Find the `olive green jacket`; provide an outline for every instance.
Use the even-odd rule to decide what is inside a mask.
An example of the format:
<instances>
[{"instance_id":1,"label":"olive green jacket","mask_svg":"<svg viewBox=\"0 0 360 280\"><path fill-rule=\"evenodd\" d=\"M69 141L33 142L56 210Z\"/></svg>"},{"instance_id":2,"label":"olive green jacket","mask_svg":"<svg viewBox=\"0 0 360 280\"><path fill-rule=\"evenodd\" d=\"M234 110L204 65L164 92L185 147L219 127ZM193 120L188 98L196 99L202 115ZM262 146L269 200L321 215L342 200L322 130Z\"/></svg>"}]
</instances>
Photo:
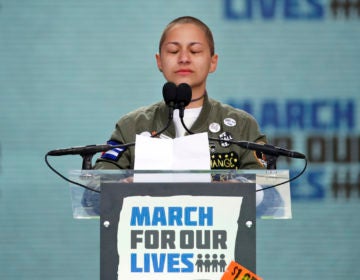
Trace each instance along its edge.
<instances>
[{"instance_id":1,"label":"olive green jacket","mask_svg":"<svg viewBox=\"0 0 360 280\"><path fill-rule=\"evenodd\" d=\"M246 141L266 143L266 137L260 131L256 120L249 114L242 110L221 103L205 95L204 103L202 109L198 118L190 129L194 133L208 132L209 138L238 141ZM136 134L145 134L155 133L162 130L166 125L168 121L168 106L162 101L155 104L145 107L140 108L122 117L117 123L115 128L109 140L122 144L131 143L135 142ZM210 139L209 142L211 158L211 169L255 169L264 168L262 161L257 158L255 152L241 148L235 144ZM135 147L132 146L119 153L116 158L110 159L104 153L96 162L95 169L134 169L134 163ZM175 128L173 122L168 129L162 133L163 136L175 138Z\"/></svg>"}]
</instances>

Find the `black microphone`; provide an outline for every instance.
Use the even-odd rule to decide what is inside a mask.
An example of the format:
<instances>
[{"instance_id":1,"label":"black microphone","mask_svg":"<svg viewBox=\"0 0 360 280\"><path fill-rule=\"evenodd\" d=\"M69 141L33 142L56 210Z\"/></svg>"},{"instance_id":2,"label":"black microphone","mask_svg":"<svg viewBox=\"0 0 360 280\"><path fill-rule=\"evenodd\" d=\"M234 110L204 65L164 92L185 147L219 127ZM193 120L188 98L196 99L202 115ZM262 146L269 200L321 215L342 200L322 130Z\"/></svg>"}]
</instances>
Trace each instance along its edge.
<instances>
[{"instance_id":1,"label":"black microphone","mask_svg":"<svg viewBox=\"0 0 360 280\"><path fill-rule=\"evenodd\" d=\"M173 113L175 106L177 92L177 88L175 84L171 82L168 82L164 84L163 89L163 97L165 102L169 109L169 119L172 120L173 118Z\"/></svg>"},{"instance_id":2,"label":"black microphone","mask_svg":"<svg viewBox=\"0 0 360 280\"><path fill-rule=\"evenodd\" d=\"M177 109L178 107L179 111L180 118L183 118L184 114L184 110L187 105L191 102L192 95L192 91L191 87L188 84L184 83L180 83L177 88L176 101Z\"/></svg>"},{"instance_id":3,"label":"black microphone","mask_svg":"<svg viewBox=\"0 0 360 280\"><path fill-rule=\"evenodd\" d=\"M292 158L296 158L305 159L306 157L305 155L299 152L293 151L267 144L259 144L251 142L245 141L238 141L234 142L227 140L225 141L229 142L234 143L243 148L256 151L261 152L267 155L278 156L284 156Z\"/></svg>"},{"instance_id":4,"label":"black microphone","mask_svg":"<svg viewBox=\"0 0 360 280\"><path fill-rule=\"evenodd\" d=\"M164 128L163 128L155 134L151 135L151 137L156 137L158 136L168 129L171 124L173 117L173 112L176 106L176 100L177 88L175 84L171 82L168 82L164 84L163 89L163 96L165 104L168 106L169 113L168 114L168 119L167 123Z\"/></svg>"},{"instance_id":5,"label":"black microphone","mask_svg":"<svg viewBox=\"0 0 360 280\"><path fill-rule=\"evenodd\" d=\"M134 145L134 143L129 143L131 144L113 145L106 144L102 145L92 145L73 147L53 150L48 152L47 155L53 156L72 155L88 155L106 151L116 148L126 148L129 146Z\"/></svg>"},{"instance_id":6,"label":"black microphone","mask_svg":"<svg viewBox=\"0 0 360 280\"><path fill-rule=\"evenodd\" d=\"M192 91L191 87L187 84L185 83L183 83L179 85L177 89L176 103L178 110L179 108L179 116L182 124L186 131L190 134L195 134L187 128L183 120L184 116L185 107L191 102L192 96Z\"/></svg>"}]
</instances>

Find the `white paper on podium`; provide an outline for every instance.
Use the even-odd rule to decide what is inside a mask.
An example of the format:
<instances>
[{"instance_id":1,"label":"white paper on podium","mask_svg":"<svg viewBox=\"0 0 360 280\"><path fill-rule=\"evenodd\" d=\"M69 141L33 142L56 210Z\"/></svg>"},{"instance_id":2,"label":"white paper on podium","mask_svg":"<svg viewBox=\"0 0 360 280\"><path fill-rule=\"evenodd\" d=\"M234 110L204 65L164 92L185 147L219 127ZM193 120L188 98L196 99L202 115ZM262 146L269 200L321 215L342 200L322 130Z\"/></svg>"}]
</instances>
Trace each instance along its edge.
<instances>
[{"instance_id":1,"label":"white paper on podium","mask_svg":"<svg viewBox=\"0 0 360 280\"><path fill-rule=\"evenodd\" d=\"M134 170L138 170L188 170L210 170L210 157L208 133L200 133L187 136L171 139L153 138L141 135L136 135L135 154ZM210 174L192 173L178 173L173 173L155 174L141 174L135 173L133 182L211 182Z\"/></svg>"}]
</instances>

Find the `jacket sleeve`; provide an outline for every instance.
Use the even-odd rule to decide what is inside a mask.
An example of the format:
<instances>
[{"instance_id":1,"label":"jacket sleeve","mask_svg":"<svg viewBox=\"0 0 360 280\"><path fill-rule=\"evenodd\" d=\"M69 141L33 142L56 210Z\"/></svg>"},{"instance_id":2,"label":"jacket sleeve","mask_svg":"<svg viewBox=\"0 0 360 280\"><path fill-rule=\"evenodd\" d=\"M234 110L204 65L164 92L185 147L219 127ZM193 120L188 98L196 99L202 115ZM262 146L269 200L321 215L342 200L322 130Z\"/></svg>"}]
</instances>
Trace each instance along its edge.
<instances>
[{"instance_id":1,"label":"jacket sleeve","mask_svg":"<svg viewBox=\"0 0 360 280\"><path fill-rule=\"evenodd\" d=\"M135 147L131 146L124 149L114 149L106 152L101 155L97 160L95 164L94 169L133 169L133 158L134 148ZM116 125L114 130L108 142L110 144L127 144L132 143L136 140L128 136L133 134L131 127L126 119L121 119Z\"/></svg>"},{"instance_id":2,"label":"jacket sleeve","mask_svg":"<svg viewBox=\"0 0 360 280\"><path fill-rule=\"evenodd\" d=\"M246 137L247 141L254 142L261 144L266 144L267 140L265 135L260 133L260 129L256 119L249 115L244 125L244 131L246 131ZM266 164L264 160L260 158L259 157L256 152L257 151L249 150L245 150L240 159L241 163L242 163L240 167L242 169L264 169L266 168Z\"/></svg>"}]
</instances>

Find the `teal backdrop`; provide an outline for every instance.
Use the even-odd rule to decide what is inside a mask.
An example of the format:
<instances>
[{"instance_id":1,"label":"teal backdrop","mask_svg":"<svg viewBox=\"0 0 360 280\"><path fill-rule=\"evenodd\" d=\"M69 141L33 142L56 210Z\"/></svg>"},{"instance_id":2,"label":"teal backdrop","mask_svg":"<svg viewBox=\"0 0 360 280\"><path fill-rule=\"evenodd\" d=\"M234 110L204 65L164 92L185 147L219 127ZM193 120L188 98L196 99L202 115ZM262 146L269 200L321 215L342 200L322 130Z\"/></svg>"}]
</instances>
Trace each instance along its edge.
<instances>
[{"instance_id":1,"label":"teal backdrop","mask_svg":"<svg viewBox=\"0 0 360 280\"><path fill-rule=\"evenodd\" d=\"M265 279L358 279L360 275L359 259L360 255L360 170L359 166L360 156L360 5L358 0L216 0L146 1L96 0L0 0L0 279L75 279L99 279L99 220L74 220L72 216L69 186L44 164L44 155L51 149L105 143L113 130L115 122L124 114L136 108L162 99L161 89L165 81L156 66L155 59L160 35L165 25L173 18L184 15L192 15L206 22L213 31L219 56L219 68L208 79L208 92L210 96L248 111L254 115L271 143L303 152L308 156L309 164L305 174L292 184L293 220L259 220L257 226L257 274ZM51 163L64 174L73 169L81 169L81 159L78 155L50 158ZM289 169L294 176L304 165L303 160L287 160L280 158L278 168Z\"/></svg>"}]
</instances>

